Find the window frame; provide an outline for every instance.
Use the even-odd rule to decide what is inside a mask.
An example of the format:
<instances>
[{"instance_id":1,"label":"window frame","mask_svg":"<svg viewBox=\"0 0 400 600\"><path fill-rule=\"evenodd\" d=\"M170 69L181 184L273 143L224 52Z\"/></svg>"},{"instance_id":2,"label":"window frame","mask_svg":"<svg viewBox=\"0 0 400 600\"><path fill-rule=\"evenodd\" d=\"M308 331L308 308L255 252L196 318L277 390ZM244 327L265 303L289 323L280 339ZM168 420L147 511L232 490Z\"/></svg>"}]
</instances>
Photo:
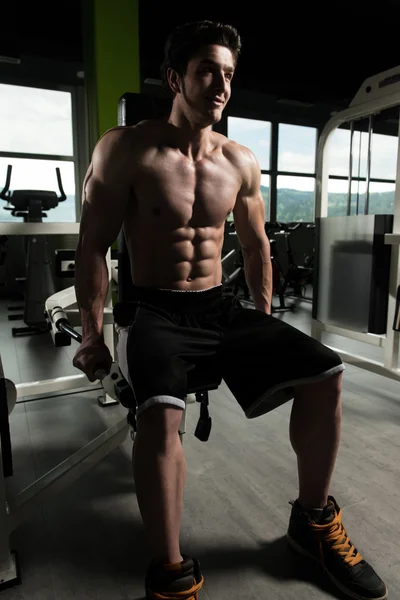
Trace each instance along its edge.
<instances>
[{"instance_id":1,"label":"window frame","mask_svg":"<svg viewBox=\"0 0 400 600\"><path fill-rule=\"evenodd\" d=\"M282 176L305 177L314 179L314 190L316 185L317 160L319 141L323 128L323 124L307 123L302 120L278 117L273 115L269 116L263 116L256 111L252 116L248 112L241 114L237 111L226 114L222 120L213 128L217 131L228 137L228 121L229 117L258 120L263 120L271 124L270 155L270 164L269 169L261 169L261 174L269 175L270 179L269 198L269 204L270 212L269 217L265 215L266 221L276 222L277 216L278 186L277 186L278 176ZM278 170L279 130L280 124L310 127L315 129L316 139L316 147L313 173L290 172ZM397 180L369 176L369 183L386 183L395 185ZM329 175L329 179L343 180L349 183L350 175ZM366 182L367 176L352 176L351 182ZM315 198L314 196L313 219L313 223L315 220Z\"/></svg>"},{"instance_id":2,"label":"window frame","mask_svg":"<svg viewBox=\"0 0 400 600\"><path fill-rule=\"evenodd\" d=\"M79 222L81 215L81 191L86 171L84 165L88 164L89 151L87 133L87 126L84 105L84 91L83 86L76 86L68 84L58 84L45 82L36 80L22 81L5 77L0 80L1 84L6 85L19 86L23 88L33 88L66 92L71 94L72 137L73 155L64 155L0 151L0 158L34 159L35 160L54 160L62 162L73 162L74 166L74 170L75 188L74 192L75 198L75 222ZM80 132L85 132L82 136Z\"/></svg>"}]
</instances>

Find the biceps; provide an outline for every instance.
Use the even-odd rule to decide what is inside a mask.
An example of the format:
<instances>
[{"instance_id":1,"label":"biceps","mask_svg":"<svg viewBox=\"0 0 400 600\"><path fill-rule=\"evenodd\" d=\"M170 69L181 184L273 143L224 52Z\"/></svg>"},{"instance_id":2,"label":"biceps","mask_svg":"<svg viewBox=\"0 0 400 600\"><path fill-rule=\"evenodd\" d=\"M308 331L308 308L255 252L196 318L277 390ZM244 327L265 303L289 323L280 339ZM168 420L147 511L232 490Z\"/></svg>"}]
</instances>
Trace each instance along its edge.
<instances>
[{"instance_id":1,"label":"biceps","mask_svg":"<svg viewBox=\"0 0 400 600\"><path fill-rule=\"evenodd\" d=\"M267 243L268 241L265 231L265 211L264 202L261 194L255 196L239 198L233 211L234 217L235 227L243 250L259 247L260 243Z\"/></svg>"}]
</instances>

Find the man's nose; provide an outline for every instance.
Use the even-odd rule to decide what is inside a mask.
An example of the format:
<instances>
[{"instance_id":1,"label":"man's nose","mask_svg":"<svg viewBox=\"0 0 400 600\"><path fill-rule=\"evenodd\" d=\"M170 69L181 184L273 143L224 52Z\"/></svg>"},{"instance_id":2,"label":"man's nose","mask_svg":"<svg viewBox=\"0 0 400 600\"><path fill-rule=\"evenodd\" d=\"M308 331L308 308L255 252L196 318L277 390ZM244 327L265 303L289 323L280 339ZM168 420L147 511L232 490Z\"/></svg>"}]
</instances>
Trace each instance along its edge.
<instances>
[{"instance_id":1,"label":"man's nose","mask_svg":"<svg viewBox=\"0 0 400 600\"><path fill-rule=\"evenodd\" d=\"M224 74L222 73L218 73L215 78L214 81L214 87L216 91L221 92L225 92L227 88L227 82Z\"/></svg>"}]
</instances>

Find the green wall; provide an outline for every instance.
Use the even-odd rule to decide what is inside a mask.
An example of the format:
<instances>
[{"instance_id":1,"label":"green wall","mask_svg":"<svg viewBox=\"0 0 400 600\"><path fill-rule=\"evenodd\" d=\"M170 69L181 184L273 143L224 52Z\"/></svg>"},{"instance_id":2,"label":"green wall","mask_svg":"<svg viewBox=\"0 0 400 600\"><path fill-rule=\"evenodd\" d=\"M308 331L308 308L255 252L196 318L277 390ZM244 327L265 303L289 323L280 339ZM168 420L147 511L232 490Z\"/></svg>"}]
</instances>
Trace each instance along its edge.
<instances>
[{"instance_id":1,"label":"green wall","mask_svg":"<svg viewBox=\"0 0 400 600\"><path fill-rule=\"evenodd\" d=\"M117 107L119 98L126 92L140 92L139 35L139 17L138 0L83 0L83 34L85 69L86 98L89 133L89 149L91 153L100 136L108 129L118 124L118 118Z\"/></svg>"}]
</instances>

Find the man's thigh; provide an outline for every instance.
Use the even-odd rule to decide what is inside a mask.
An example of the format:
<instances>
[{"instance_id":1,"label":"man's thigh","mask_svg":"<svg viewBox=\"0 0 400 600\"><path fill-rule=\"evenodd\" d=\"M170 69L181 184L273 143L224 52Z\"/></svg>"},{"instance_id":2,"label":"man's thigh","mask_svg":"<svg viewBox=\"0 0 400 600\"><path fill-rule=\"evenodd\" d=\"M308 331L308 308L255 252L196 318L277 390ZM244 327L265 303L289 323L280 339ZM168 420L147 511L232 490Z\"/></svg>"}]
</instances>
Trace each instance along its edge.
<instances>
[{"instance_id":1,"label":"man's thigh","mask_svg":"<svg viewBox=\"0 0 400 600\"><path fill-rule=\"evenodd\" d=\"M293 388L299 384L317 382L342 371L344 367L341 359L337 354L321 343L281 320L257 310L243 309L237 311L228 328L226 328L220 351L220 356L222 367L222 377L248 418L254 418L272 410L281 404L293 398Z\"/></svg>"},{"instance_id":2,"label":"man's thigh","mask_svg":"<svg viewBox=\"0 0 400 600\"><path fill-rule=\"evenodd\" d=\"M141 406L150 399L161 401L171 404L174 398L183 401L187 393L188 385L191 380L207 376L207 360L211 362L216 352L217 346L220 342L220 336L204 329L180 325L161 310L140 305L137 309L132 324L123 332L119 332L118 357L120 365L124 365L125 375L132 387L137 405ZM175 402L177 406L184 407L183 403Z\"/></svg>"}]
</instances>

